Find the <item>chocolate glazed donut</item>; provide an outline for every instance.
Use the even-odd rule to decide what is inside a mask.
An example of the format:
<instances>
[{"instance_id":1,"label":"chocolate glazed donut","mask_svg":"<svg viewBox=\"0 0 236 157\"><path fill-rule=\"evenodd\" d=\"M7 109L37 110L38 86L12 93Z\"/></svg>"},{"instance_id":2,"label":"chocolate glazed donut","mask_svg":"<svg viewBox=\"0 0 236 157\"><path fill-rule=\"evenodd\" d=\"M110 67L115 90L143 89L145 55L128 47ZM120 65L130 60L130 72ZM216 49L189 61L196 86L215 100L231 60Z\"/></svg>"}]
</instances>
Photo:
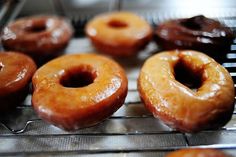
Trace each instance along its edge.
<instances>
[{"instance_id":1,"label":"chocolate glazed donut","mask_svg":"<svg viewBox=\"0 0 236 157\"><path fill-rule=\"evenodd\" d=\"M156 28L154 38L158 44L164 49L168 50L175 49L191 49L196 50L207 53L207 54L212 56L216 56L225 51L230 50L230 46L234 38L233 32L228 28L226 26L215 20L207 18L201 15L202 16L197 16L190 18L181 19L173 20L168 21L160 25Z\"/></svg>"}]
</instances>

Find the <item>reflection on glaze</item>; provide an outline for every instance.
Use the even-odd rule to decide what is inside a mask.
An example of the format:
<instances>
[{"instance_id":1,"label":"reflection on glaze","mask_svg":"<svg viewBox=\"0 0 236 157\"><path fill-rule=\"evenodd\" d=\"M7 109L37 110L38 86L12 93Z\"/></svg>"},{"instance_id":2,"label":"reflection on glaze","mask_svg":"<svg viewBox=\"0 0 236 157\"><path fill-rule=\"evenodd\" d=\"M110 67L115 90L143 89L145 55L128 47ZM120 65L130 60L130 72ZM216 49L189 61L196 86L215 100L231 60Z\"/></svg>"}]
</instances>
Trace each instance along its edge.
<instances>
[{"instance_id":1,"label":"reflection on glaze","mask_svg":"<svg viewBox=\"0 0 236 157\"><path fill-rule=\"evenodd\" d=\"M22 69L22 71L20 71L17 75L16 79L11 82L12 83L19 81L24 78L27 72L27 69Z\"/></svg>"},{"instance_id":2,"label":"reflection on glaze","mask_svg":"<svg viewBox=\"0 0 236 157\"><path fill-rule=\"evenodd\" d=\"M97 34L97 33L96 29L92 28L90 29L88 29L88 34L90 34L92 36L96 36Z\"/></svg>"},{"instance_id":3,"label":"reflection on glaze","mask_svg":"<svg viewBox=\"0 0 236 157\"><path fill-rule=\"evenodd\" d=\"M16 35L12 30L7 27L6 26L3 30L2 40L11 40L9 39L15 40L16 39Z\"/></svg>"},{"instance_id":4,"label":"reflection on glaze","mask_svg":"<svg viewBox=\"0 0 236 157\"><path fill-rule=\"evenodd\" d=\"M98 93L95 98L95 101L98 102L99 102L114 94L117 90L118 89L120 88L121 84L121 79L117 77L115 77L111 79L111 82L107 87L102 93Z\"/></svg>"},{"instance_id":5,"label":"reflection on glaze","mask_svg":"<svg viewBox=\"0 0 236 157\"><path fill-rule=\"evenodd\" d=\"M2 71L5 66L3 63L3 62L0 61L0 71Z\"/></svg>"}]
</instances>

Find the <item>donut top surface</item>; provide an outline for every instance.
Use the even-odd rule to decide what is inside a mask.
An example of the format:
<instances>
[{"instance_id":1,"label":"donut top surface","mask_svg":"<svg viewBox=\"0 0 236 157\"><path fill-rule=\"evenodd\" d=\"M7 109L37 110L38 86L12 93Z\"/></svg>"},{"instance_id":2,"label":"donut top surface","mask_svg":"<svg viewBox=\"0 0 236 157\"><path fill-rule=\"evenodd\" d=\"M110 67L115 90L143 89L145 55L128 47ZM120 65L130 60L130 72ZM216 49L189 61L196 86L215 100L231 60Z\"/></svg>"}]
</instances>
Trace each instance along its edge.
<instances>
[{"instance_id":1,"label":"donut top surface","mask_svg":"<svg viewBox=\"0 0 236 157\"><path fill-rule=\"evenodd\" d=\"M165 157L231 157L227 155L221 151L215 149L211 149L195 148L189 148L191 149L186 149L178 150L170 153Z\"/></svg>"},{"instance_id":2,"label":"donut top surface","mask_svg":"<svg viewBox=\"0 0 236 157\"><path fill-rule=\"evenodd\" d=\"M47 34L47 32L53 32L54 41L51 42L57 42L57 38L61 37L62 33L62 31L65 31L71 35L73 33L67 28L70 27L62 18L54 16L34 16L32 17L28 17L17 19L17 20L10 23L3 29L2 36L2 40L14 40L17 38L25 38L25 40L29 40L33 38L37 35L38 37L45 37ZM42 39L38 38L38 41Z\"/></svg>"},{"instance_id":3,"label":"donut top surface","mask_svg":"<svg viewBox=\"0 0 236 157\"><path fill-rule=\"evenodd\" d=\"M64 18L53 16L32 16L30 17L20 18L10 23L5 27L3 29L1 33L1 39L4 47L10 50L15 50L30 53L39 53L43 54L46 53L50 53L44 51L52 51L51 49L56 45L60 44L64 44L68 42L68 41L71 37L73 33L73 30L70 24L63 19Z\"/></svg>"},{"instance_id":4,"label":"donut top surface","mask_svg":"<svg viewBox=\"0 0 236 157\"><path fill-rule=\"evenodd\" d=\"M36 66L32 59L24 54L12 52L0 52L0 96L3 96L16 91L24 87L30 81L33 74L36 70Z\"/></svg>"},{"instance_id":5,"label":"donut top surface","mask_svg":"<svg viewBox=\"0 0 236 157\"><path fill-rule=\"evenodd\" d=\"M147 37L147 34L152 34L152 30L149 24L144 20L138 16L132 13L128 12L112 12L114 13L104 14L97 16L89 22L86 26L86 32L88 36L96 38L103 39L104 43L106 43L110 45L114 45L120 44L125 45L130 44L128 45L133 45L136 43L137 39L142 39Z\"/></svg>"},{"instance_id":6,"label":"donut top surface","mask_svg":"<svg viewBox=\"0 0 236 157\"><path fill-rule=\"evenodd\" d=\"M55 110L68 108L68 104L73 108L82 108L86 106L94 105L101 101L106 101L107 98L112 99L117 99L116 95L122 93L127 87L127 79L123 70L120 66L113 61L105 57L93 54L86 54L82 55L66 55L53 60L44 65L39 69L37 71L33 77L33 83L35 91L34 93L39 93L33 95L33 100L39 104L42 108L48 104L50 104L48 108L55 111ZM55 108L53 106L57 104L67 104L65 105L60 105ZM68 78L75 76L75 80L73 81ZM72 101L70 100L73 95L76 100ZM44 97L45 92L51 96ZM82 80L79 78L86 76ZM83 82L80 85L79 81ZM76 74L78 76L76 79ZM53 92L56 90L57 92Z\"/></svg>"},{"instance_id":7,"label":"donut top surface","mask_svg":"<svg viewBox=\"0 0 236 157\"><path fill-rule=\"evenodd\" d=\"M203 16L194 16L196 17L182 19L172 20L165 22L164 23L159 25L155 31L156 36L160 38L162 38L168 41L171 41L175 42L176 46L183 46L191 48L195 44L199 43L210 44L222 45L224 44L228 45L234 39L234 35L232 31L224 25L220 23L220 22L213 19L207 18Z\"/></svg>"}]
</instances>

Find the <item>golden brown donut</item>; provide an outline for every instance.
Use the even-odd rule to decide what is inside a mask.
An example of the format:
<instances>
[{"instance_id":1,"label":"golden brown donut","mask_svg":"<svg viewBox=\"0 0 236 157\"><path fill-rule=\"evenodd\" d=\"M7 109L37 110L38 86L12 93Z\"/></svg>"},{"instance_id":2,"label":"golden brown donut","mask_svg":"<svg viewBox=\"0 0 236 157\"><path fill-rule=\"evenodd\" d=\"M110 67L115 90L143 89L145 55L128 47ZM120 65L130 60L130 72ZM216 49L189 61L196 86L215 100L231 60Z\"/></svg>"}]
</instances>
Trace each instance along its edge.
<instances>
[{"instance_id":1,"label":"golden brown donut","mask_svg":"<svg viewBox=\"0 0 236 157\"><path fill-rule=\"evenodd\" d=\"M170 153L165 156L168 157L231 157L227 155L221 151L215 149L211 149L195 148L190 148L188 149L184 149L175 151Z\"/></svg>"},{"instance_id":2,"label":"golden brown donut","mask_svg":"<svg viewBox=\"0 0 236 157\"><path fill-rule=\"evenodd\" d=\"M123 69L114 61L105 57L93 54L75 54L73 55L66 55L55 59L47 63L37 70L32 80L34 88L32 99L33 107L40 117L46 121L66 130L74 130L94 125L102 121L112 115L123 103L127 94L127 79Z\"/></svg>"},{"instance_id":3,"label":"golden brown donut","mask_svg":"<svg viewBox=\"0 0 236 157\"><path fill-rule=\"evenodd\" d=\"M1 36L2 43L5 49L9 50L13 50L23 52L31 56L37 60L41 58L55 57L65 48L69 41L73 33L72 28L69 23L68 23L63 19L59 17L53 16L34 16L18 19L13 22L8 24L2 31Z\"/></svg>"},{"instance_id":4,"label":"golden brown donut","mask_svg":"<svg viewBox=\"0 0 236 157\"><path fill-rule=\"evenodd\" d=\"M181 49L191 49L200 51L212 56L219 56L219 54L223 54L225 51L230 50L230 46L232 43L235 37L232 31L224 25L217 21L213 19L207 18L203 16L196 16L191 18L177 19L168 21L161 24L157 27L154 33L154 39L156 40L157 44L161 46L164 50Z\"/></svg>"},{"instance_id":5,"label":"golden brown donut","mask_svg":"<svg viewBox=\"0 0 236 157\"><path fill-rule=\"evenodd\" d=\"M28 86L30 81L33 74L36 70L36 66L32 59L26 55L15 52L0 52L0 104L1 102L0 108L0 112L5 112L19 104L23 101L25 97L28 93Z\"/></svg>"},{"instance_id":6,"label":"golden brown donut","mask_svg":"<svg viewBox=\"0 0 236 157\"><path fill-rule=\"evenodd\" d=\"M199 52L190 50L180 51L168 51L157 54L149 58L142 67L138 80L138 88L140 95L146 107L152 112L154 116L159 118L168 125L178 130L185 132L195 132L206 129L218 128L226 124L231 118L234 107L234 84L230 75L227 70L211 58L204 54ZM192 80L195 90L190 89L189 82L181 82L184 78L188 81ZM185 77L189 75L189 79Z\"/></svg>"},{"instance_id":7,"label":"golden brown donut","mask_svg":"<svg viewBox=\"0 0 236 157\"><path fill-rule=\"evenodd\" d=\"M145 47L152 37L152 29L148 23L144 20L138 16L132 13L128 12L115 12L111 13L108 13L97 16L89 22L86 26L86 34L91 40L96 49L100 51L113 56L117 56L121 57L134 55L140 50Z\"/></svg>"}]
</instances>

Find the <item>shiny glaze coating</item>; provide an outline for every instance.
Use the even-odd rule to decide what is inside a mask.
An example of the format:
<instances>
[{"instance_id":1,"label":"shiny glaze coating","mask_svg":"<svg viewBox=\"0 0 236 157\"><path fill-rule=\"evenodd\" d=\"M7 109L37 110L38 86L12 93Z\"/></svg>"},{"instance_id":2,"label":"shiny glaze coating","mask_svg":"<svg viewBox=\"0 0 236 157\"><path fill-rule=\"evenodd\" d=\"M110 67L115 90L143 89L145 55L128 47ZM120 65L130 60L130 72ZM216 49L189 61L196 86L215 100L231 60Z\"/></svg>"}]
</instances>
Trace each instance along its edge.
<instances>
[{"instance_id":1,"label":"shiny glaze coating","mask_svg":"<svg viewBox=\"0 0 236 157\"><path fill-rule=\"evenodd\" d=\"M74 130L94 125L102 121L112 115L123 103L127 94L127 78L122 68L114 61L108 58L93 54L77 54L73 55L66 55L55 59L49 62L38 69L33 77L33 81L34 90L32 98L33 107L40 117L46 121L66 130ZM78 74L82 72L90 73L93 78L93 83L87 85L82 87L76 87L72 88L63 86L61 82L67 79L71 73Z\"/></svg>"},{"instance_id":2,"label":"shiny glaze coating","mask_svg":"<svg viewBox=\"0 0 236 157\"><path fill-rule=\"evenodd\" d=\"M130 56L136 54L140 50L145 47L152 37L152 29L148 23L144 20L138 16L132 13L128 12L115 12L104 14L97 16L89 22L86 26L86 34L91 40L94 46L100 51L106 53L110 55L123 57L126 56Z\"/></svg>"},{"instance_id":3,"label":"shiny glaze coating","mask_svg":"<svg viewBox=\"0 0 236 157\"><path fill-rule=\"evenodd\" d=\"M196 51L186 50L184 51L168 51L157 54L149 58L142 67L138 80L138 88L140 95L146 106L153 114L154 116L159 118L170 126L184 132L196 132L205 129L217 128L226 124L231 118L234 107L234 84L230 75L225 68L206 55ZM186 67L188 67L192 72L200 77L201 84L196 91L192 90L178 81L176 80L174 67L179 63L180 63Z\"/></svg>"},{"instance_id":4,"label":"shiny glaze coating","mask_svg":"<svg viewBox=\"0 0 236 157\"><path fill-rule=\"evenodd\" d=\"M158 45L162 46L162 48L166 50L177 49L191 49L196 50L207 53L212 56L216 56L220 53L224 53L226 50L230 50L230 46L234 38L235 38L232 31L224 25L217 21L212 19L207 18L203 16L195 16L195 17L183 19L171 20L159 25L155 30L154 37Z\"/></svg>"},{"instance_id":5,"label":"shiny glaze coating","mask_svg":"<svg viewBox=\"0 0 236 157\"><path fill-rule=\"evenodd\" d=\"M191 148L189 149L185 149L179 150L172 152L165 156L168 157L231 157L227 155L221 151L215 149L211 149L195 148Z\"/></svg>"},{"instance_id":6,"label":"shiny glaze coating","mask_svg":"<svg viewBox=\"0 0 236 157\"><path fill-rule=\"evenodd\" d=\"M0 100L1 104L0 109L4 111L13 107L14 107L22 101L28 93L28 85L31 80L32 75L33 75L36 70L36 66L32 59L26 55L15 52L0 52Z\"/></svg>"},{"instance_id":7,"label":"shiny glaze coating","mask_svg":"<svg viewBox=\"0 0 236 157\"><path fill-rule=\"evenodd\" d=\"M19 51L29 55L35 58L41 57L56 56L65 48L73 33L72 28L69 23L68 23L63 19L58 17L52 16L34 16L18 19L13 22L8 24L2 31L1 36L2 43L5 49Z\"/></svg>"}]
</instances>

